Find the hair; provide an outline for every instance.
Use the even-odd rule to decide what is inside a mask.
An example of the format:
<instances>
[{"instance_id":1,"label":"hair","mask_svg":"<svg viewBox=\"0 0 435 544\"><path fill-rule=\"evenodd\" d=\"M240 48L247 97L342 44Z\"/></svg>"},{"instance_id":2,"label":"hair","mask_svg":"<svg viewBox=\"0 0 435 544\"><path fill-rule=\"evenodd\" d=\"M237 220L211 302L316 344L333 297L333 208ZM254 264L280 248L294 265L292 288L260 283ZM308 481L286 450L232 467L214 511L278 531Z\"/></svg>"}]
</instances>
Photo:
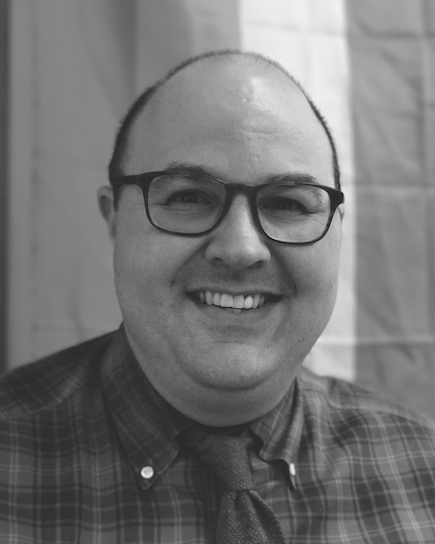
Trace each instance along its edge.
<instances>
[{"instance_id":1,"label":"hair","mask_svg":"<svg viewBox=\"0 0 435 544\"><path fill-rule=\"evenodd\" d=\"M282 67L279 63L260 54L252 52L244 52L237 50L220 50L206 53L189 58L172 69L162 78L148 88L137 98L128 111L120 125L115 141L113 153L108 167L109 179L114 191L115 204L123 184L116 183L116 177L123 174L121 167L127 148L129 135L133 124L136 119L160 88L177 73L194 64L205 60L212 59L218 60L224 57L234 58L239 57L251 58L264 63L269 66L272 66L279 70L295 84L305 97L315 116L319 121L325 132L331 148L332 154L332 164L335 187L340 190L340 173L336 146L330 130L323 116L308 94L299 82Z\"/></svg>"}]
</instances>

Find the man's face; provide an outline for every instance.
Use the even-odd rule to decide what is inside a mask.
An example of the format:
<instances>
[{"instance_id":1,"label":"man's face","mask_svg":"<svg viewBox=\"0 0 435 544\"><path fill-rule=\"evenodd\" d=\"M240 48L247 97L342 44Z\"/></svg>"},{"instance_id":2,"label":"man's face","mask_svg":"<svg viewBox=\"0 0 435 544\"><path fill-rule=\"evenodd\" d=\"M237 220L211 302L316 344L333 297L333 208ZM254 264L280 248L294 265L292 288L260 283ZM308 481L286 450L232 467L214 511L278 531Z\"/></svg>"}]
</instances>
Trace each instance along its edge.
<instances>
[{"instance_id":1,"label":"man's face","mask_svg":"<svg viewBox=\"0 0 435 544\"><path fill-rule=\"evenodd\" d=\"M246 196L238 194L222 223L212 233L194 238L174 235L155 230L146 217L142 195L136 186L126 186L122 192L117 211L106 214L115 242L115 281L127 334L138 361L157 390L180 410L197 419L202 405L218 406L221 401L235 408L230 399L252 399L251 420L271 409L287 390L298 368L329 320L336 296L340 238L340 217L337 213L326 236L314 245L290 246L269 240L254 227ZM201 62L177 74L161 89L137 120L132 131L123 168L126 175L166 169L174 164L198 166L225 182L254 185L264 184L272 174L308 174L322 184L333 186L331 150L326 135L301 93L281 72L243 58L234 64ZM250 296L260 303L258 308L237 310L220 307L229 300L227 295L240 302ZM206 304L212 295L217 305ZM212 422L204 415L204 422Z\"/></svg>"}]
</instances>

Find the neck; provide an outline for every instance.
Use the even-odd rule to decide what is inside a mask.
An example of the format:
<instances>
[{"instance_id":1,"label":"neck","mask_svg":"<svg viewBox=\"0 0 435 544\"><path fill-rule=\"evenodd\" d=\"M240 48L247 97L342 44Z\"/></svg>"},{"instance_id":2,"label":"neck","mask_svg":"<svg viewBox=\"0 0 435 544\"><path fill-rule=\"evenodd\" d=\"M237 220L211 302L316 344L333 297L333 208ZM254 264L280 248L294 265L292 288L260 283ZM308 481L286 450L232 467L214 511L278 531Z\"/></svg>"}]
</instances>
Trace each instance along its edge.
<instances>
[{"instance_id":1,"label":"neck","mask_svg":"<svg viewBox=\"0 0 435 544\"><path fill-rule=\"evenodd\" d=\"M272 389L261 387L248 391L220 391L208 389L198 391L190 390L189 394L183 396L181 388L177 391L168 392L160 389L150 380L155 389L164 397L166 401L179 411L193 420L203 425L211 427L234 427L248 423L260 418L275 408L292 386L293 382L279 389Z\"/></svg>"}]
</instances>

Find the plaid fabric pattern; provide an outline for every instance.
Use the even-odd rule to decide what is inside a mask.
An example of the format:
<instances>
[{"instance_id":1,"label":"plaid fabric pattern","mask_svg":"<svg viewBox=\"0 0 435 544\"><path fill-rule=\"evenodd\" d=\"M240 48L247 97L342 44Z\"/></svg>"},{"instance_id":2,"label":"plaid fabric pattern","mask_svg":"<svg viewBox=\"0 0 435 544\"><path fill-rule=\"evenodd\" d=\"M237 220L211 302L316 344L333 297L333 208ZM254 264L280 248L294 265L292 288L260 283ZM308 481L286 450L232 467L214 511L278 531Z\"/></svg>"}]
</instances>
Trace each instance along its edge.
<instances>
[{"instance_id":1,"label":"plaid fabric pattern","mask_svg":"<svg viewBox=\"0 0 435 544\"><path fill-rule=\"evenodd\" d=\"M186 448L180 448L177 435L193 423L167 403L150 385L131 352L123 328L118 331L21 368L4 377L0 383L0 540L1 544L68 543L177 543L202 544L214 542L215 523L220 499L217 483L208 469ZM260 444L251 458L257 491L277 515L288 542L304 544L396 544L435 543L435 431L429 423L354 386L333 379L319 378L302 369L292 388L275 409L249 426Z\"/></svg>"}]
</instances>

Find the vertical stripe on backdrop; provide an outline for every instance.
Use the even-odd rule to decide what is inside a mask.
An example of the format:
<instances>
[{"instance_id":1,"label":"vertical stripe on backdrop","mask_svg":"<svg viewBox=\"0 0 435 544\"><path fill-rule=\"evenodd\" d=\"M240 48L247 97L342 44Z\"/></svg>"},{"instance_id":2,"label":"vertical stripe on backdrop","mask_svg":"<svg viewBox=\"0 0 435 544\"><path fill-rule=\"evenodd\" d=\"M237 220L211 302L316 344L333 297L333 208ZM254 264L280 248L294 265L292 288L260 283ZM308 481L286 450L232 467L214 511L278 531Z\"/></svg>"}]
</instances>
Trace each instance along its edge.
<instances>
[{"instance_id":1,"label":"vertical stripe on backdrop","mask_svg":"<svg viewBox=\"0 0 435 544\"><path fill-rule=\"evenodd\" d=\"M31 238L32 229L31 222L31 185L32 159L33 119L32 105L33 101L33 77L32 54L34 47L32 27L35 4L22 2L9 2L9 100L8 137L9 141L8 158L8 209L7 242L8 248L7 271L8 282L7 303L7 354L6 365L7 369L29 360L31 356L30 339L32 326L31 319Z\"/></svg>"},{"instance_id":2,"label":"vertical stripe on backdrop","mask_svg":"<svg viewBox=\"0 0 435 544\"><path fill-rule=\"evenodd\" d=\"M278 61L301 82L328 121L337 144L342 173L343 190L346 196L346 207L339 293L336 308L328 327L310 354L307 365L319 374L329 374L352 381L355 373L354 358L354 315L355 311L354 282L354 203L352 143L349 98L349 77L346 24L344 0L267 0L241 0L239 16L242 48L259 52Z\"/></svg>"},{"instance_id":3,"label":"vertical stripe on backdrop","mask_svg":"<svg viewBox=\"0 0 435 544\"><path fill-rule=\"evenodd\" d=\"M0 372L5 370L5 364L7 349L6 345L7 331L6 313L7 295L7 270L6 266L7 260L7 216L8 168L8 110L9 94L8 90L9 80L8 76L9 64L9 1L0 2Z\"/></svg>"},{"instance_id":4,"label":"vertical stripe on backdrop","mask_svg":"<svg viewBox=\"0 0 435 544\"><path fill-rule=\"evenodd\" d=\"M435 306L435 81L435 3L427 0L349 0L347 4L350 46L350 64L352 71L352 95L354 130L357 208L357 381L416 409L435 416L434 312Z\"/></svg>"},{"instance_id":5,"label":"vertical stripe on backdrop","mask_svg":"<svg viewBox=\"0 0 435 544\"><path fill-rule=\"evenodd\" d=\"M137 0L137 25L136 29L137 43L137 57L136 70L137 94L152 84L169 70L189 57L213 50L235 48L240 48L238 16L238 1L230 0L170 0L149 0L145 2Z\"/></svg>"},{"instance_id":6,"label":"vertical stripe on backdrop","mask_svg":"<svg viewBox=\"0 0 435 544\"><path fill-rule=\"evenodd\" d=\"M10 344L8 367L15 366L114 328L120 324L113 284L111 246L104 223L98 212L96 193L98 187L107 183L106 168L119 118L133 97L128 44L130 10L125 6L91 2L41 0L37 2L11 2L11 144L10 163L11 186L9 208L10 251L9 272L10 281L9 338Z\"/></svg>"}]
</instances>

